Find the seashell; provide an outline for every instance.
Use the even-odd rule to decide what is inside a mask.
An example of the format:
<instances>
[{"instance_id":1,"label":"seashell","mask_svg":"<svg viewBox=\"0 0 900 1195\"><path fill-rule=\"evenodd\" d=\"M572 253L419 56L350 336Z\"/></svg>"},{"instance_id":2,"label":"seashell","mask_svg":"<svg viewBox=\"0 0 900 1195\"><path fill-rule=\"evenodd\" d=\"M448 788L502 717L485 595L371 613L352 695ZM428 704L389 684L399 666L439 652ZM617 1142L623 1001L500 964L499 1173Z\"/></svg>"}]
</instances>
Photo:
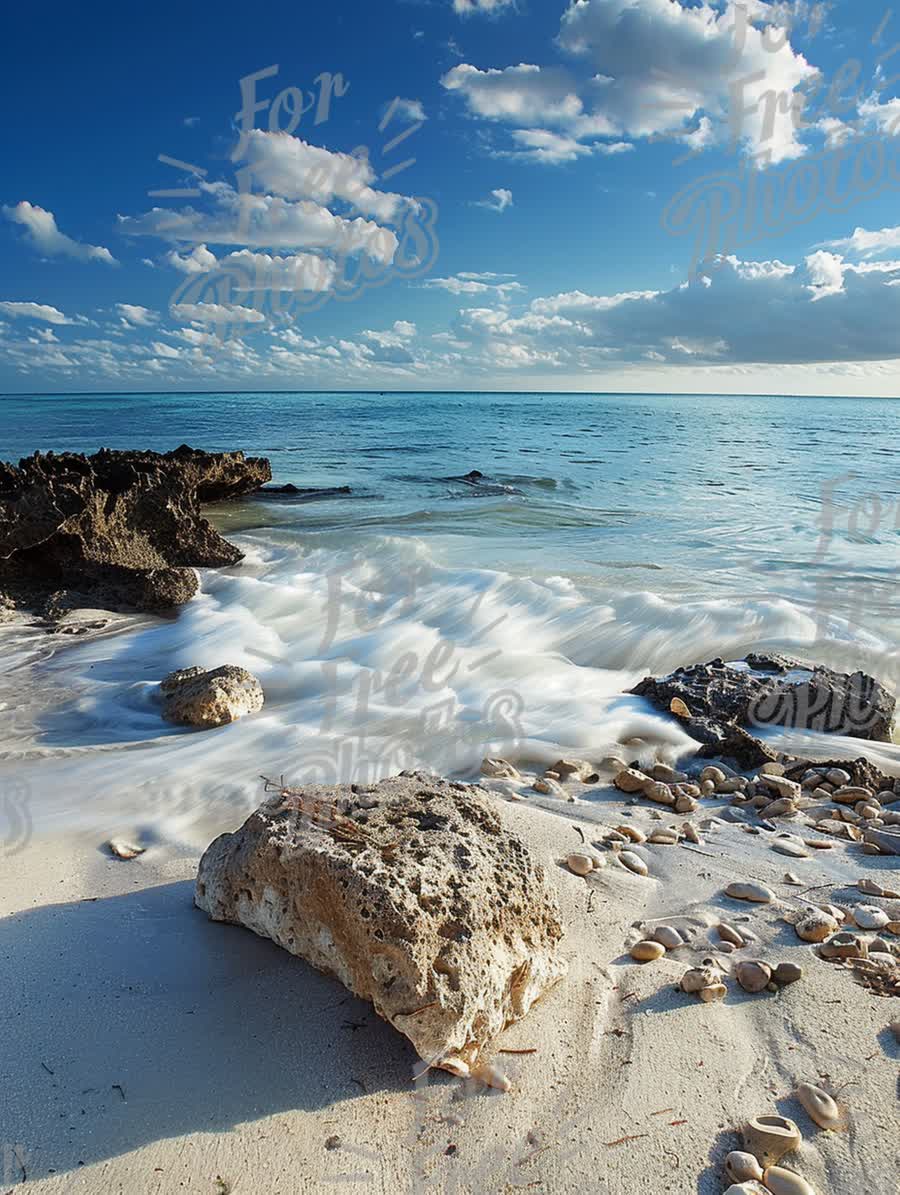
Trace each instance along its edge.
<instances>
[{"instance_id":1,"label":"seashell","mask_svg":"<svg viewBox=\"0 0 900 1195\"><path fill-rule=\"evenodd\" d=\"M665 954L665 949L664 945L657 941L645 940L640 940L631 947L629 952L632 958L638 961L645 962L656 960Z\"/></svg>"},{"instance_id":2,"label":"seashell","mask_svg":"<svg viewBox=\"0 0 900 1195\"><path fill-rule=\"evenodd\" d=\"M774 894L763 885L754 883L734 882L725 887L725 895L736 899L760 903L769 903L775 899Z\"/></svg>"},{"instance_id":3,"label":"seashell","mask_svg":"<svg viewBox=\"0 0 900 1195\"><path fill-rule=\"evenodd\" d=\"M719 1001L724 999L727 994L727 987L722 983L718 983L701 989L698 994L702 1001L708 1003Z\"/></svg>"},{"instance_id":4,"label":"seashell","mask_svg":"<svg viewBox=\"0 0 900 1195\"><path fill-rule=\"evenodd\" d=\"M644 796L648 799L656 803L670 806L675 803L675 797L669 786L661 782L649 782L644 790Z\"/></svg>"},{"instance_id":5,"label":"seashell","mask_svg":"<svg viewBox=\"0 0 900 1195\"><path fill-rule=\"evenodd\" d=\"M728 954L733 953L736 948L733 943L724 941L719 944L718 949L720 953Z\"/></svg>"},{"instance_id":6,"label":"seashell","mask_svg":"<svg viewBox=\"0 0 900 1195\"><path fill-rule=\"evenodd\" d=\"M701 782L711 781L715 785L724 783L727 778L725 773L720 769L714 766L707 766L701 771L700 776Z\"/></svg>"},{"instance_id":7,"label":"seashell","mask_svg":"<svg viewBox=\"0 0 900 1195\"><path fill-rule=\"evenodd\" d=\"M754 1181L749 1181L730 1185L723 1195L756 1195L765 1194L765 1189L758 1183Z\"/></svg>"},{"instance_id":8,"label":"seashell","mask_svg":"<svg viewBox=\"0 0 900 1195\"><path fill-rule=\"evenodd\" d=\"M689 821L685 821L682 825L681 829L684 836L687 840L695 844L700 844L702 841L695 827Z\"/></svg>"},{"instance_id":9,"label":"seashell","mask_svg":"<svg viewBox=\"0 0 900 1195\"><path fill-rule=\"evenodd\" d=\"M725 1169L729 1178L739 1183L762 1179L763 1169L754 1155L743 1151L733 1151L725 1158Z\"/></svg>"},{"instance_id":10,"label":"seashell","mask_svg":"<svg viewBox=\"0 0 900 1195\"><path fill-rule=\"evenodd\" d=\"M482 775L492 778L516 780L521 780L521 775L515 767L507 760L496 757L485 757L481 763L480 770Z\"/></svg>"},{"instance_id":11,"label":"seashell","mask_svg":"<svg viewBox=\"0 0 900 1195\"><path fill-rule=\"evenodd\" d=\"M798 964L791 962L782 962L777 964L772 973L773 979L777 985L785 986L797 981L802 978L803 972L802 967Z\"/></svg>"},{"instance_id":12,"label":"seashell","mask_svg":"<svg viewBox=\"0 0 900 1195\"><path fill-rule=\"evenodd\" d=\"M716 790L716 784L713 780L705 779L700 781L701 796L710 796L714 794Z\"/></svg>"},{"instance_id":13,"label":"seashell","mask_svg":"<svg viewBox=\"0 0 900 1195\"><path fill-rule=\"evenodd\" d=\"M720 923L718 927L719 936L726 942L731 944L737 948L742 948L745 944L744 939L738 930L727 923Z\"/></svg>"},{"instance_id":14,"label":"seashell","mask_svg":"<svg viewBox=\"0 0 900 1195\"><path fill-rule=\"evenodd\" d=\"M594 862L591 856L582 852L571 852L566 859L566 864L570 871L579 876L585 877L593 870Z\"/></svg>"},{"instance_id":15,"label":"seashell","mask_svg":"<svg viewBox=\"0 0 900 1195\"><path fill-rule=\"evenodd\" d=\"M780 854L795 858L809 858L809 853L803 845L789 839L777 839L772 843L773 850Z\"/></svg>"},{"instance_id":16,"label":"seashell","mask_svg":"<svg viewBox=\"0 0 900 1195\"><path fill-rule=\"evenodd\" d=\"M670 712L680 718L690 719L692 715L689 709L683 700L677 697L672 697L670 704Z\"/></svg>"},{"instance_id":17,"label":"seashell","mask_svg":"<svg viewBox=\"0 0 900 1195\"><path fill-rule=\"evenodd\" d=\"M146 848L118 839L111 839L106 845L111 854L119 859L128 861L136 858L145 852Z\"/></svg>"},{"instance_id":18,"label":"seashell","mask_svg":"<svg viewBox=\"0 0 900 1195\"><path fill-rule=\"evenodd\" d=\"M721 971L716 965L705 965L698 968L692 968L685 972L680 981L680 988L687 993L697 993L703 989L717 985L721 980Z\"/></svg>"},{"instance_id":19,"label":"seashell","mask_svg":"<svg viewBox=\"0 0 900 1195\"><path fill-rule=\"evenodd\" d=\"M772 979L772 969L763 962L754 960L742 962L736 968L735 975L740 986L746 991L754 994L763 991Z\"/></svg>"},{"instance_id":20,"label":"seashell","mask_svg":"<svg viewBox=\"0 0 900 1195\"><path fill-rule=\"evenodd\" d=\"M673 950L686 944L680 933L672 927L666 926L659 926L653 931L652 938L655 942L659 943L667 950Z\"/></svg>"},{"instance_id":21,"label":"seashell","mask_svg":"<svg viewBox=\"0 0 900 1195\"><path fill-rule=\"evenodd\" d=\"M652 782L644 773L632 768L625 768L615 776L614 783L617 788L626 793L636 793L641 792Z\"/></svg>"},{"instance_id":22,"label":"seashell","mask_svg":"<svg viewBox=\"0 0 900 1195\"><path fill-rule=\"evenodd\" d=\"M489 1063L481 1063L472 1073L472 1078L486 1086L505 1092L509 1092L512 1086L508 1077L496 1065Z\"/></svg>"},{"instance_id":23,"label":"seashell","mask_svg":"<svg viewBox=\"0 0 900 1195\"><path fill-rule=\"evenodd\" d=\"M828 782L836 786L840 787L849 785L852 779L850 774L842 769L833 768L825 772L825 777Z\"/></svg>"},{"instance_id":24,"label":"seashell","mask_svg":"<svg viewBox=\"0 0 900 1195\"><path fill-rule=\"evenodd\" d=\"M793 886L802 886L804 882L795 874L791 872L787 872L783 877L783 883Z\"/></svg>"},{"instance_id":25,"label":"seashell","mask_svg":"<svg viewBox=\"0 0 900 1195\"><path fill-rule=\"evenodd\" d=\"M764 1171L763 1180L766 1189L773 1195L816 1195L813 1189L799 1174L777 1166L770 1166Z\"/></svg>"},{"instance_id":26,"label":"seashell","mask_svg":"<svg viewBox=\"0 0 900 1195\"><path fill-rule=\"evenodd\" d=\"M796 924L795 929L797 934L802 940L815 943L824 941L838 930L838 924L836 920L827 914L817 910L806 916Z\"/></svg>"},{"instance_id":27,"label":"seashell","mask_svg":"<svg viewBox=\"0 0 900 1195\"><path fill-rule=\"evenodd\" d=\"M798 1126L791 1120L776 1114L759 1116L750 1120L742 1127L742 1139L746 1150L753 1154L764 1167L773 1165L786 1153L800 1146L802 1137Z\"/></svg>"},{"instance_id":28,"label":"seashell","mask_svg":"<svg viewBox=\"0 0 900 1195\"><path fill-rule=\"evenodd\" d=\"M876 906L868 905L858 905L852 911L853 920L859 928L870 930L880 930L890 923L890 916L882 909Z\"/></svg>"},{"instance_id":29,"label":"seashell","mask_svg":"<svg viewBox=\"0 0 900 1195\"><path fill-rule=\"evenodd\" d=\"M640 844L646 841L646 835L638 828L632 825L624 824L615 827L616 832L635 843Z\"/></svg>"},{"instance_id":30,"label":"seashell","mask_svg":"<svg viewBox=\"0 0 900 1195\"><path fill-rule=\"evenodd\" d=\"M627 869L636 874L643 876L649 875L649 869L645 861L634 852L625 850L620 852L618 856L619 860Z\"/></svg>"},{"instance_id":31,"label":"seashell","mask_svg":"<svg viewBox=\"0 0 900 1195\"><path fill-rule=\"evenodd\" d=\"M798 1100L812 1120L822 1129L835 1129L841 1126L842 1117L839 1109L834 1099L821 1089L809 1084L801 1084L798 1088L796 1094Z\"/></svg>"}]
</instances>

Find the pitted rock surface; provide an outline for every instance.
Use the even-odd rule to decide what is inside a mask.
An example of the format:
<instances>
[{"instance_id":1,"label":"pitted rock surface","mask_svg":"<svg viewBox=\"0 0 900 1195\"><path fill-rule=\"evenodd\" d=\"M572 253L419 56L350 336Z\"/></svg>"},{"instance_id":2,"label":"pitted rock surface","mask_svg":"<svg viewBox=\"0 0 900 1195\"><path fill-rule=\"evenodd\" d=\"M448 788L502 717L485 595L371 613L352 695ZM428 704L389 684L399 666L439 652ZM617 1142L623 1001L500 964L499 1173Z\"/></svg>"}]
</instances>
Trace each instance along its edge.
<instances>
[{"instance_id":1,"label":"pitted rock surface","mask_svg":"<svg viewBox=\"0 0 900 1195\"><path fill-rule=\"evenodd\" d=\"M169 721L205 729L221 726L262 709L264 702L264 692L258 679L245 669L232 665L225 665L210 671L195 667L176 671L165 677L159 688L164 698L163 715Z\"/></svg>"},{"instance_id":2,"label":"pitted rock surface","mask_svg":"<svg viewBox=\"0 0 900 1195\"><path fill-rule=\"evenodd\" d=\"M679 669L665 678L646 677L631 691L668 712L675 697L685 704L692 717L679 719L687 732L703 744L703 755L731 757L744 767L753 767L776 758L775 753L751 733L755 727L777 725L890 742L895 706L894 697L876 680L861 672L847 674L820 667L809 667L786 656L756 654L747 655L742 668L731 666L720 659Z\"/></svg>"},{"instance_id":3,"label":"pitted rock surface","mask_svg":"<svg viewBox=\"0 0 900 1195\"><path fill-rule=\"evenodd\" d=\"M479 787L408 772L355 793L349 785L311 786L276 794L251 815L239 831L216 838L200 861L194 901L215 920L242 924L340 980L406 1036L425 1061L463 1076L474 1072L492 1041L507 1025L525 1016L535 1001L566 972L559 947L563 932L556 894L523 840L503 827L491 796Z\"/></svg>"},{"instance_id":4,"label":"pitted rock surface","mask_svg":"<svg viewBox=\"0 0 900 1195\"><path fill-rule=\"evenodd\" d=\"M49 617L79 605L113 609L166 610L191 599L199 584L193 568L234 565L243 554L219 535L200 513L200 504L250 493L272 477L268 461L235 453L209 454L184 446L170 453L100 451L94 455L39 453L14 465L0 464L0 600L29 609L42 609Z\"/></svg>"}]
</instances>

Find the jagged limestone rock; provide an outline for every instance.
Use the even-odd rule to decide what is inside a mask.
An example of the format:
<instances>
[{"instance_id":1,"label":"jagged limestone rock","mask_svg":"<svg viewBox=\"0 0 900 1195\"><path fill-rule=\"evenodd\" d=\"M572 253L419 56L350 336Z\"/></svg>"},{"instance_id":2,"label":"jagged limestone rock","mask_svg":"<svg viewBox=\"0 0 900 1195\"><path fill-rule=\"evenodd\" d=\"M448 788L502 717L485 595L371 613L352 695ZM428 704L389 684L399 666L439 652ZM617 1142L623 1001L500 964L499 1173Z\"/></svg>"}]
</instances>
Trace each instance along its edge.
<instances>
[{"instance_id":1,"label":"jagged limestone rock","mask_svg":"<svg viewBox=\"0 0 900 1195\"><path fill-rule=\"evenodd\" d=\"M536 1000L567 971L559 949L563 931L556 894L526 844L502 825L495 803L482 788L407 772L356 793L348 784L277 791L234 833L222 835L206 850L199 867L194 902L215 920L241 924L337 978L410 1039L422 1060L459 1075L476 1074L491 1043L506 1026L524 1017Z\"/></svg>"}]
</instances>

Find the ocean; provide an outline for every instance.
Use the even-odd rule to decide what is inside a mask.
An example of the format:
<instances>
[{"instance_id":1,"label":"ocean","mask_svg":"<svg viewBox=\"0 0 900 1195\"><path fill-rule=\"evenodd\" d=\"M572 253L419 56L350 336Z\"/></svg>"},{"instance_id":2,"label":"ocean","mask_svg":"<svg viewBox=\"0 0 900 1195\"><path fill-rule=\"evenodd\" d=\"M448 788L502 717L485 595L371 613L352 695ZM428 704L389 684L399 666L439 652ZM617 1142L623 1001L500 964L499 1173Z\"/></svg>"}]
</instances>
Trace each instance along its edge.
<instances>
[{"instance_id":1,"label":"ocean","mask_svg":"<svg viewBox=\"0 0 900 1195\"><path fill-rule=\"evenodd\" d=\"M262 774L293 780L364 780L412 765L472 779L484 754L502 754L526 767L544 766L564 753L676 760L693 746L678 724L626 693L642 676L713 658L737 659L753 649L776 649L840 669L862 668L896 690L900 623L896 586L900 527L900 403L888 400L644 395L448 393L261 393L0 396L5 460L39 451L193 447L267 456L277 482L352 490L311 500L251 498L210 508L208 517L246 553L242 565L201 574L201 594L173 618L116 615L86 636L50 635L24 618L0 629L5 666L0 684L0 793L14 794L34 830L126 827L203 846L210 824L229 826L259 799ZM263 713L218 731L195 732L168 725L159 718L158 683L172 668L241 664L259 676L267 696ZM898 766L900 749L887 744L868 754ZM799 751L809 736L783 731L778 743ZM853 754L854 743L835 741L828 748Z\"/></svg>"}]
</instances>

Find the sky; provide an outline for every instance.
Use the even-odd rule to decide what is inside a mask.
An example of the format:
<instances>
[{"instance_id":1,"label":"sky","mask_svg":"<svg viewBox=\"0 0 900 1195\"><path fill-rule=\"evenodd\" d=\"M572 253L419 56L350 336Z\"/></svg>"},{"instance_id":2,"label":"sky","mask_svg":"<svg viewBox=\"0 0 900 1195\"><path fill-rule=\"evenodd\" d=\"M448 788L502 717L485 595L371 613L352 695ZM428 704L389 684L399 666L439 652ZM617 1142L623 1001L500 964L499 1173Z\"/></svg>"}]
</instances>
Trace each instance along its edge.
<instances>
[{"instance_id":1,"label":"sky","mask_svg":"<svg viewBox=\"0 0 900 1195\"><path fill-rule=\"evenodd\" d=\"M315 0L250 7L236 2L61 5L7 7L0 58L5 113L0 184L0 392L351 389L368 390L547 390L900 395L900 15L880 0L743 0Z\"/></svg>"}]
</instances>

